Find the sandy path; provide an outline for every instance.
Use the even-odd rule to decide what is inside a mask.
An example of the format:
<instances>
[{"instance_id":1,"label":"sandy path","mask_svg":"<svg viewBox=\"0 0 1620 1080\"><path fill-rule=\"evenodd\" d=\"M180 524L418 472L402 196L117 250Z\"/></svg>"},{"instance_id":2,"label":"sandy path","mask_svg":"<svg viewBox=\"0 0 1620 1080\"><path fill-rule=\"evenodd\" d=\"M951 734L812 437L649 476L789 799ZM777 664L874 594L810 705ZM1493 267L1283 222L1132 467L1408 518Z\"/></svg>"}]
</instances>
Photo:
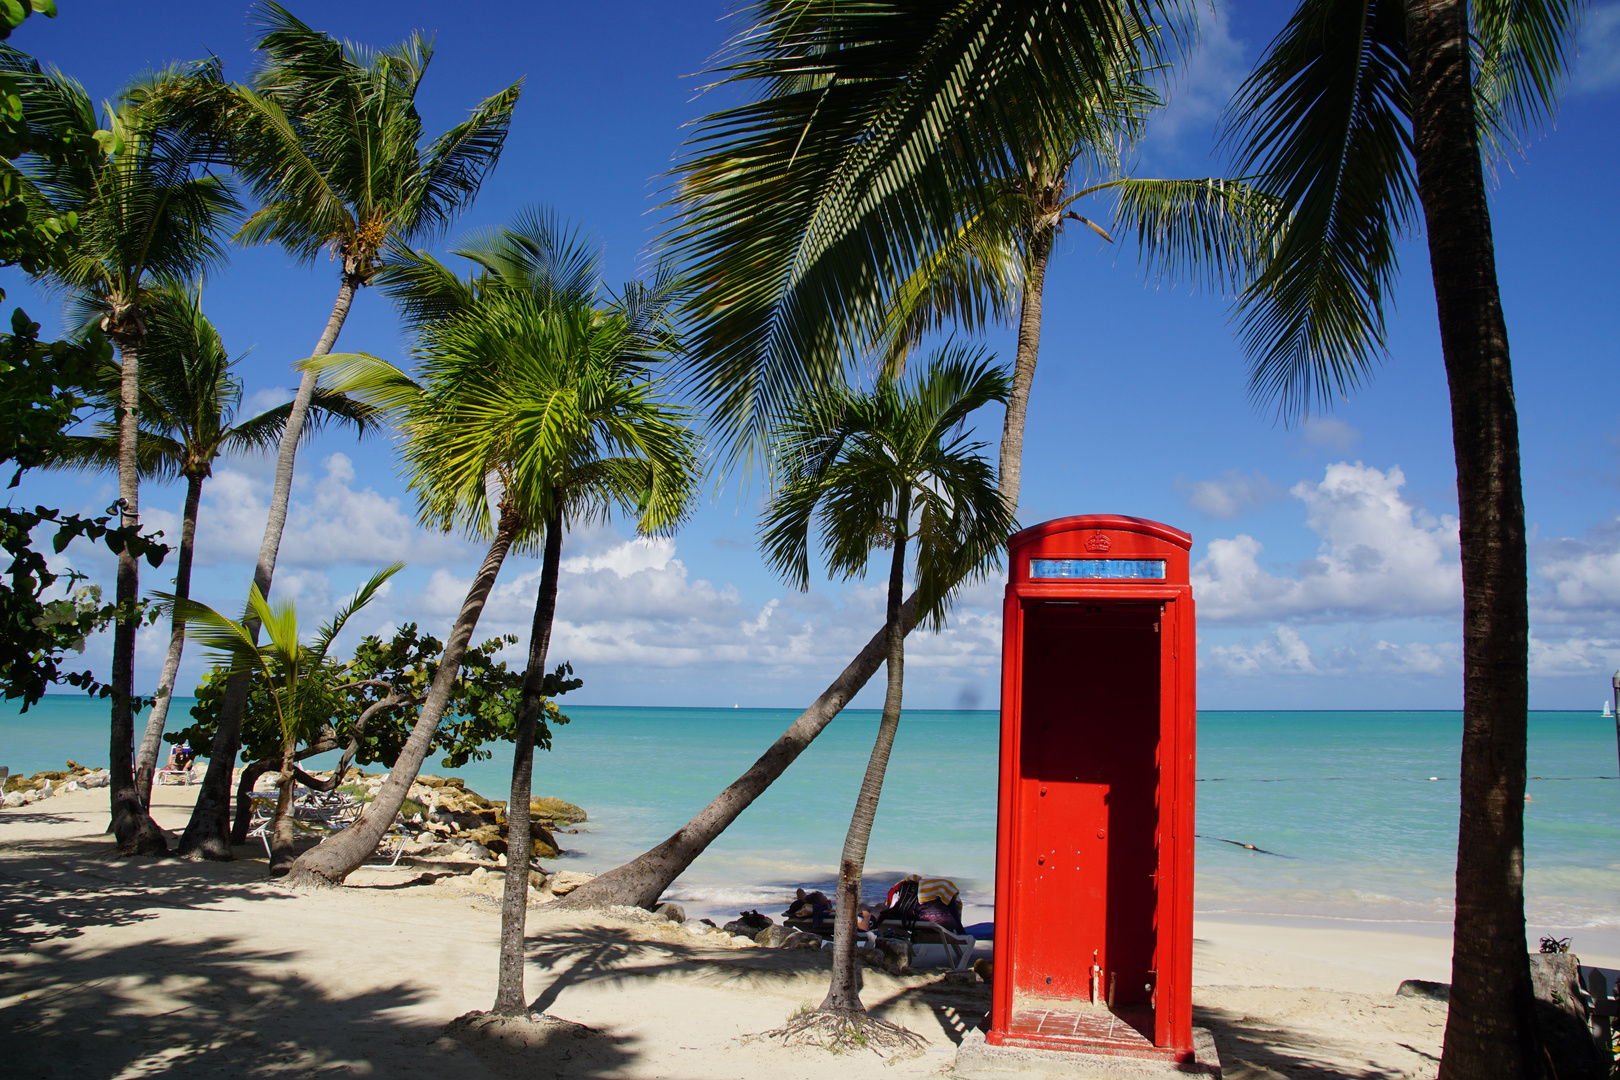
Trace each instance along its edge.
<instances>
[{"instance_id":1,"label":"sandy path","mask_svg":"<svg viewBox=\"0 0 1620 1080\"><path fill-rule=\"evenodd\" d=\"M528 988L540 1008L597 1030L584 1038L561 1033L538 1051L521 1054L463 1047L440 1038L448 1020L492 1001L499 920L494 901L444 883L419 883L419 869L357 874L350 889L299 895L264 881L262 849L240 849L241 860L224 866L115 858L105 835L105 792L78 792L0 814L0 1061L9 1073L35 1077L423 1077L792 1078L931 1076L947 1069L962 1031L988 1008L988 988L945 988L932 976L866 975L867 1005L927 1038L927 1052L903 1062L789 1049L741 1038L777 1025L825 991L825 954L707 947L672 926L531 911ZM1201 1021L1215 1029L1229 1077L1433 1077L1445 1007L1392 994L1401 977L1446 979L1445 937L1304 926L1266 927L1206 920L1198 925L1196 1003ZM167 828L180 828L195 789L161 788L156 817Z\"/></svg>"}]
</instances>

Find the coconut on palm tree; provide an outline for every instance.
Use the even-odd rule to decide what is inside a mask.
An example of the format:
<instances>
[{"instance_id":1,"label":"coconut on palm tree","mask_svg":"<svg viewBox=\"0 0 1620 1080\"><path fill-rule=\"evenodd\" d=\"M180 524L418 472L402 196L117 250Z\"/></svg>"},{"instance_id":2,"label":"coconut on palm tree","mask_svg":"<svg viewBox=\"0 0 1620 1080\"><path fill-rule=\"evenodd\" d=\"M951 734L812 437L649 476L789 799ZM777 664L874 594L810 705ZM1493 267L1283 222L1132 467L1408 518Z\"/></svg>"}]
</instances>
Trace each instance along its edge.
<instances>
[{"instance_id":1,"label":"coconut on palm tree","mask_svg":"<svg viewBox=\"0 0 1620 1080\"><path fill-rule=\"evenodd\" d=\"M830 573L851 577L865 573L876 549L890 548L885 626L887 683L880 723L840 858L835 911L832 973L828 993L818 1009L798 1014L780 1033L789 1041L811 1040L836 1049L919 1041L908 1032L868 1015L861 1001L855 951L856 923L865 857L902 708L905 629L900 621L910 550L920 617L940 627L955 591L999 563L999 550L1016 525L980 443L971 441L962 427L972 413L989 402L1005 403L1011 387L1008 374L967 349L947 346L907 378L883 374L868 393L838 387L805 396L772 438L780 458L779 483L762 515L762 542L769 564L801 590L809 586L811 533L818 530Z\"/></svg>"},{"instance_id":2,"label":"coconut on palm tree","mask_svg":"<svg viewBox=\"0 0 1620 1080\"><path fill-rule=\"evenodd\" d=\"M234 371L241 357L230 357L212 323L201 310L201 292L167 281L150 290L144 308L145 327L136 458L142 481L184 479L185 487L173 595L188 599L201 492L221 454L263 452L276 446L293 404L289 402L240 421L235 417L243 387ZM120 368L109 362L85 390L90 406L102 416L91 432L67 436L47 464L59 468L114 472L118 465ZM135 784L143 805L147 806L185 636L184 621L177 615L172 622L171 635L151 713L135 756ZM306 439L329 420L351 423L362 434L374 424L369 407L319 387L312 401L312 422L305 427Z\"/></svg>"},{"instance_id":3,"label":"coconut on palm tree","mask_svg":"<svg viewBox=\"0 0 1620 1080\"><path fill-rule=\"evenodd\" d=\"M261 679L274 708L281 735L281 752L277 802L270 847L269 874L274 877L284 876L291 861L296 836L291 815L299 744L329 722L330 695L343 689L339 684L343 667L328 658L332 644L347 622L373 599L384 583L405 566L397 561L372 576L319 630L308 646L300 640L297 613L291 600L271 605L254 587L242 620L234 620L201 603L164 592L155 594L172 610L173 618L191 626L200 643L251 680ZM245 624L251 617L268 635L268 643L261 646Z\"/></svg>"},{"instance_id":4,"label":"coconut on palm tree","mask_svg":"<svg viewBox=\"0 0 1620 1080\"><path fill-rule=\"evenodd\" d=\"M333 349L357 290L371 283L388 245L421 242L438 233L472 199L498 158L520 90L517 83L477 104L464 121L429 141L414 99L432 57L432 43L418 33L390 49L374 50L344 43L306 25L276 3L265 0L253 9L261 30L259 66L250 87L219 88L210 99L216 128L228 139L233 163L261 204L236 237L242 243L276 243L307 264L328 250L339 267L338 294L312 355L321 356ZM226 697L207 775L181 843L181 854L191 858L230 859L227 813L230 773L246 699L245 680L239 675ZM262 593L269 594L289 503L296 451L316 385L315 371L304 370L280 443L268 518L253 578Z\"/></svg>"},{"instance_id":5,"label":"coconut on palm tree","mask_svg":"<svg viewBox=\"0 0 1620 1080\"><path fill-rule=\"evenodd\" d=\"M1246 167L1285 207L1265 271L1241 296L1242 329L1251 355L1251 390L1295 417L1329 403L1364 379L1384 346L1383 302L1397 271L1396 238L1421 230L1427 237L1448 384L1457 472L1463 588L1464 711L1452 987L1439 1075L1448 1080L1542 1076L1548 1062L1538 1036L1525 945L1523 835L1528 686L1527 552L1517 424L1507 332L1499 293L1482 155L1516 140L1550 116L1567 70L1580 5L1557 0L1427 0L1388 4L1360 0L1304 0L1235 96L1229 127Z\"/></svg>"},{"instance_id":6,"label":"coconut on palm tree","mask_svg":"<svg viewBox=\"0 0 1620 1080\"><path fill-rule=\"evenodd\" d=\"M1018 343L1000 450L999 484L1010 509L1017 510L1025 413L1037 361L1045 273L1055 239L1068 222L1079 221L1106 237L1130 232L1152 272L1230 286L1249 265L1258 228L1272 214L1272 201L1244 185L1218 179L1164 180L1122 175L1121 164L1159 100L1148 79L1187 27L1178 3L973 5L833 5L814 0L776 0L758 5L760 19L721 74L756 98L705 118L677 171L682 218L664 241L700 283L689 306L688 390L710 410L717 438L737 463L757 451L766 462L772 429L804 391L836 385L877 353L892 367L922 335L950 323L969 331L1016 313ZM881 631L758 761L669 840L571 894L576 903L649 903L816 738L885 660ZM1108 227L1080 214L1085 198L1115 198Z\"/></svg>"},{"instance_id":7,"label":"coconut on palm tree","mask_svg":"<svg viewBox=\"0 0 1620 1080\"><path fill-rule=\"evenodd\" d=\"M139 469L140 358L148 337L145 310L151 290L163 281L187 281L224 261L220 233L239 208L229 183L207 171L219 149L205 130L176 120L168 104L195 83L217 80L215 64L169 69L131 83L101 119L83 87L56 71L43 72L35 60L6 47L0 49L0 67L21 86L31 123L74 145L99 147L97 154L26 158L21 167L5 161L34 213L44 219L75 214L78 225L64 257L44 272L49 281L69 292L79 309L95 317L119 353L117 464L121 526L139 528ZM147 854L167 851L167 841L146 812L133 773L133 683L140 563L128 547L118 554L116 597L120 612L114 633L110 756L112 825L121 852Z\"/></svg>"}]
</instances>

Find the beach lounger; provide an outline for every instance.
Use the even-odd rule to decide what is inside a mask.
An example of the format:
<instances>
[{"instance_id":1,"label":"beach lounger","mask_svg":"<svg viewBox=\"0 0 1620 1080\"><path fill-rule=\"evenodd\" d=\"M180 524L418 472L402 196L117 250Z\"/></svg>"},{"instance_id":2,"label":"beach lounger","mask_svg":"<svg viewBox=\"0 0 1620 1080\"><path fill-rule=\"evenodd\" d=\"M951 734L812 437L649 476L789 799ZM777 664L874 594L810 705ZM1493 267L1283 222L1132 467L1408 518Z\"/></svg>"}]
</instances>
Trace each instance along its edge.
<instances>
[{"instance_id":1,"label":"beach lounger","mask_svg":"<svg viewBox=\"0 0 1620 1080\"><path fill-rule=\"evenodd\" d=\"M924 921L917 921L908 927L897 920L883 920L872 928L876 935L905 937L911 942L913 953L913 966L920 967L944 966L954 970L965 970L971 965L977 940L973 935L954 931L940 924Z\"/></svg>"},{"instance_id":2,"label":"beach lounger","mask_svg":"<svg viewBox=\"0 0 1620 1080\"><path fill-rule=\"evenodd\" d=\"M357 820L364 804L345 793L310 791L306 789L295 797L291 818L293 827L299 831L324 837L346 828ZM253 808L248 837L260 839L269 858L270 854L270 836L273 829L278 793L272 792L250 792ZM397 864L410 837L400 814L396 818L371 856L374 862L383 862L391 867Z\"/></svg>"},{"instance_id":3,"label":"beach lounger","mask_svg":"<svg viewBox=\"0 0 1620 1080\"><path fill-rule=\"evenodd\" d=\"M832 948L834 929L833 920L829 917L818 925L809 919L784 919L781 924L785 927L801 931L823 938L822 949ZM869 930L856 932L856 948L875 948L877 934Z\"/></svg>"}]
</instances>

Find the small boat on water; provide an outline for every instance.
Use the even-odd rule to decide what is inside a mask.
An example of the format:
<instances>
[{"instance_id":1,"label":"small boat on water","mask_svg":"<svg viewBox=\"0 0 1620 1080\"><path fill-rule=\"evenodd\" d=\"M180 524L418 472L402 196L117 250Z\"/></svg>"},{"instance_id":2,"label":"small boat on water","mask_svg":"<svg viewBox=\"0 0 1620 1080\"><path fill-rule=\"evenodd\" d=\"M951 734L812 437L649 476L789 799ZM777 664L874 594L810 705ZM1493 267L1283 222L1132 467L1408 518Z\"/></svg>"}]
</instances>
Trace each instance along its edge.
<instances>
[{"instance_id":1,"label":"small boat on water","mask_svg":"<svg viewBox=\"0 0 1620 1080\"><path fill-rule=\"evenodd\" d=\"M1614 714L1612 702L1605 700L1602 709L1602 716L1606 718L1613 718L1615 714Z\"/></svg>"}]
</instances>

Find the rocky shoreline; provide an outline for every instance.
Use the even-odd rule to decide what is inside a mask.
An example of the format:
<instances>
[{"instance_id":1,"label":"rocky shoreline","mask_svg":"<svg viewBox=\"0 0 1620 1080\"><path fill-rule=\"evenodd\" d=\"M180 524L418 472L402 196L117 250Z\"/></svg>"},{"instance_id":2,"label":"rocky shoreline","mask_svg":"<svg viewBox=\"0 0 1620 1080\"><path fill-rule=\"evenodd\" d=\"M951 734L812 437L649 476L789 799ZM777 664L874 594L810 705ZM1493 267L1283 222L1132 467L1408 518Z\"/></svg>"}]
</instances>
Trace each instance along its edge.
<instances>
[{"instance_id":1,"label":"rocky shoreline","mask_svg":"<svg viewBox=\"0 0 1620 1080\"><path fill-rule=\"evenodd\" d=\"M92 769L69 759L64 770L38 772L29 777L7 776L3 786L4 796L0 800L0 806L15 807L32 804L42 799L83 789L105 787L110 783L110 773L105 769Z\"/></svg>"}]
</instances>

